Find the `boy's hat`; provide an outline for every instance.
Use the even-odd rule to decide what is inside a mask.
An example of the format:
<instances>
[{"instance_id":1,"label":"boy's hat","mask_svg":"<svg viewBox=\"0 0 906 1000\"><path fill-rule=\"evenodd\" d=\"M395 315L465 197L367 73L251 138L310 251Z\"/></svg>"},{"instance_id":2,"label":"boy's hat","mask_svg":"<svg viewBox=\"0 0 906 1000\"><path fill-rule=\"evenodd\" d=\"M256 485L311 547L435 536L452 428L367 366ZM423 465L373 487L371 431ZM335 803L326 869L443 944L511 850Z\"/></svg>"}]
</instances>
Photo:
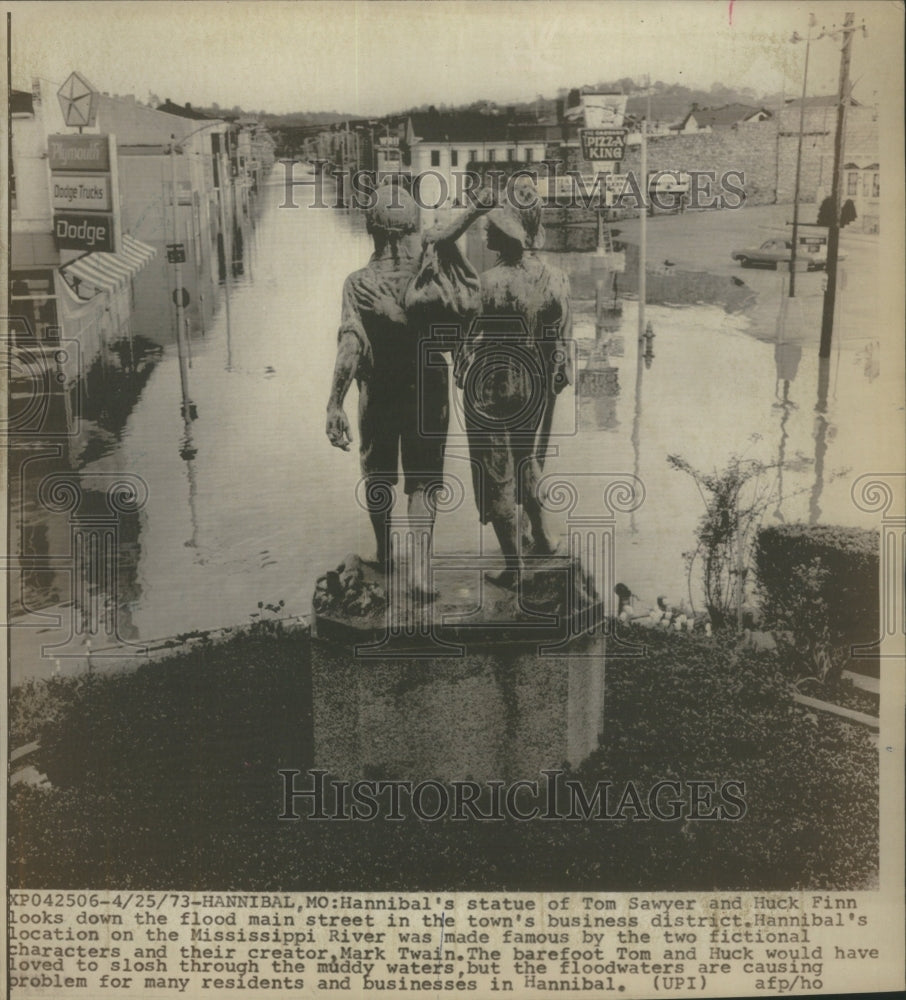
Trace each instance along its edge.
<instances>
[{"instance_id":1,"label":"boy's hat","mask_svg":"<svg viewBox=\"0 0 906 1000\"><path fill-rule=\"evenodd\" d=\"M388 233L408 234L417 231L419 224L419 209L415 200L401 184L384 184L376 190L376 204L365 214L369 231L378 230Z\"/></svg>"}]
</instances>

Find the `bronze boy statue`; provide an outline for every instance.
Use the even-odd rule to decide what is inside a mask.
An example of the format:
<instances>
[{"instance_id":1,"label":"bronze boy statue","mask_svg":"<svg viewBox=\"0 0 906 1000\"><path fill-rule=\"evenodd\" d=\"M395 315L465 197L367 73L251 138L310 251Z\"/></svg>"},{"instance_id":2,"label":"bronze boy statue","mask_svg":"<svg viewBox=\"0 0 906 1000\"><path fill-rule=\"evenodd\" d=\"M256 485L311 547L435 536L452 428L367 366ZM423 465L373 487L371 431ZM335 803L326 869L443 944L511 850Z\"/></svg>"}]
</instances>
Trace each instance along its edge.
<instances>
[{"instance_id":1,"label":"bronze boy statue","mask_svg":"<svg viewBox=\"0 0 906 1000\"><path fill-rule=\"evenodd\" d=\"M514 587L520 570L521 508L531 528L530 549L532 555L550 555L555 549L547 529L538 489L556 397L573 380L568 345L571 327L568 279L562 271L543 262L531 251L539 245L543 236L537 199L528 207L520 207L517 200L493 209L487 217L487 247L499 255L496 264L481 275L481 311L456 362L457 383L463 388L463 401L470 443L476 503L482 523L491 523L506 561L503 573L488 578L501 586Z\"/></svg>"},{"instance_id":2,"label":"bronze boy statue","mask_svg":"<svg viewBox=\"0 0 906 1000\"><path fill-rule=\"evenodd\" d=\"M327 409L326 433L332 445L348 451L352 438L343 403L353 378L358 382L360 452L366 499L376 540L378 569L388 571L391 554L388 550L389 496L398 481L398 466L401 460L410 522L417 521L430 544L435 514L433 495L441 485L449 410L448 366L421 364L420 339L431 335L433 295L438 319L448 323L452 312L459 312L465 325L478 306L478 276L458 254L454 242L489 205L480 203L449 227L418 235L419 208L410 194L398 183L378 187L376 203L366 216L375 251L365 267L349 275L344 285L337 357ZM409 585L414 596L425 601L436 596L421 574L424 559L416 559ZM443 285L434 283L434 288L416 287L427 266L448 268ZM414 297L418 308L406 311Z\"/></svg>"}]
</instances>

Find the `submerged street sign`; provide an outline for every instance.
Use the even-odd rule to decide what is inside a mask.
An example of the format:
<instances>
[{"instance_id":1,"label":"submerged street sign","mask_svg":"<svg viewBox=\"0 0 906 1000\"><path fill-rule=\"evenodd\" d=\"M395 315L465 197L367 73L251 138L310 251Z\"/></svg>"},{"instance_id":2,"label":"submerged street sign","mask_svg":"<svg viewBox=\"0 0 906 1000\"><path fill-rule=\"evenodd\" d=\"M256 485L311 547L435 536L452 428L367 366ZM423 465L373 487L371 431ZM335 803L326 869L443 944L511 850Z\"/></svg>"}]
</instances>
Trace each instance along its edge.
<instances>
[{"instance_id":1,"label":"submerged street sign","mask_svg":"<svg viewBox=\"0 0 906 1000\"><path fill-rule=\"evenodd\" d=\"M626 129L582 129L580 133L583 157L587 160L596 161L622 160L625 146Z\"/></svg>"}]
</instances>

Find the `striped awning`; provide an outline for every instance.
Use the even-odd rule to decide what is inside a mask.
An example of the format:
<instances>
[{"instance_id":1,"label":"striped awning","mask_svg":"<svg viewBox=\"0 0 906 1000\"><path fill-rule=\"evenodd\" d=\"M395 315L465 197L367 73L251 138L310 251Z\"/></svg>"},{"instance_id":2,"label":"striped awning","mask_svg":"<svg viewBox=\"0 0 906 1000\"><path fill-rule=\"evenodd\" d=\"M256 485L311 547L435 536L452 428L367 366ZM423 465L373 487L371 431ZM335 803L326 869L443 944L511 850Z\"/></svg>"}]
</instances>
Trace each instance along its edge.
<instances>
[{"instance_id":1,"label":"striped awning","mask_svg":"<svg viewBox=\"0 0 906 1000\"><path fill-rule=\"evenodd\" d=\"M59 268L68 285L82 298L86 298L84 286L90 286L92 295L99 291L113 291L141 270L153 259L157 252L155 248L125 233L122 238L122 247L118 253L95 252L79 258Z\"/></svg>"}]
</instances>

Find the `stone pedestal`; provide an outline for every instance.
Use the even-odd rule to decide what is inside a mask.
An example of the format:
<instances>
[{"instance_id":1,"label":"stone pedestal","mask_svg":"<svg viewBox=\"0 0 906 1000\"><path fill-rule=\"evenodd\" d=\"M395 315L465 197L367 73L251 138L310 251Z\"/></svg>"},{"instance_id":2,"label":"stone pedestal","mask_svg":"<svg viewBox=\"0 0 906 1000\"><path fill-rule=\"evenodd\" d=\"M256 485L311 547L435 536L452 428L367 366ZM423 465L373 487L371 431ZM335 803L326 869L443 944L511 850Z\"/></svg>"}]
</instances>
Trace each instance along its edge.
<instances>
[{"instance_id":1,"label":"stone pedestal","mask_svg":"<svg viewBox=\"0 0 906 1000\"><path fill-rule=\"evenodd\" d=\"M316 616L312 655L314 766L346 781L364 778L404 780L538 780L541 769L579 765L597 747L603 731L605 640L602 618L595 614L534 616L524 612L524 595L510 594L482 582L474 570L442 582L440 600L422 610L420 626L400 635L364 622L358 628L340 619Z\"/></svg>"},{"instance_id":2,"label":"stone pedestal","mask_svg":"<svg viewBox=\"0 0 906 1000\"><path fill-rule=\"evenodd\" d=\"M539 656L534 646L470 650L461 658L414 657L359 660L349 647L334 642L314 641L312 649L314 765L344 779L372 778L449 781L470 778L476 781L538 779L541 769L580 764L597 746L602 733L604 693L604 639L583 644L585 655Z\"/></svg>"}]
</instances>

